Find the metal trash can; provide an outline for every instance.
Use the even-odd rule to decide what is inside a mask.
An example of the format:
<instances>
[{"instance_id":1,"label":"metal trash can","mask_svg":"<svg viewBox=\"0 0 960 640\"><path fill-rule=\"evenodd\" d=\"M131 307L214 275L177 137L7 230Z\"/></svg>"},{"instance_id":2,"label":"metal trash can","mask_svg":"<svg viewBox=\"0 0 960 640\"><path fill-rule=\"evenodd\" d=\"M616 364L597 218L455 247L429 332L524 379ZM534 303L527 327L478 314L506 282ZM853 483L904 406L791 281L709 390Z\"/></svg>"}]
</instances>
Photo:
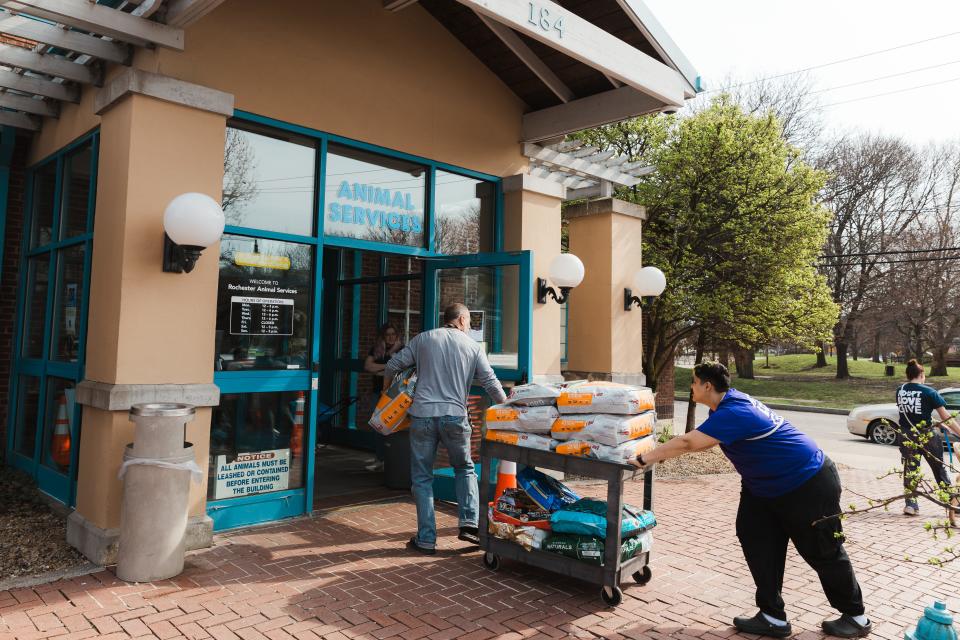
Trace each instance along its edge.
<instances>
[{"instance_id":1,"label":"metal trash can","mask_svg":"<svg viewBox=\"0 0 960 640\"><path fill-rule=\"evenodd\" d=\"M884 369L884 375L889 377L893 377L895 374L895 369L894 365L886 365Z\"/></svg>"},{"instance_id":2,"label":"metal trash can","mask_svg":"<svg viewBox=\"0 0 960 640\"><path fill-rule=\"evenodd\" d=\"M117 568L117 577L129 582L145 582L170 578L182 572L184 564L185 537L191 476L195 481L201 480L203 473L195 461L192 443L185 442L185 424L194 419L196 409L192 405L173 403L134 404L130 410L130 420L135 423L134 442L127 445L119 475L123 482L123 492Z\"/></svg>"},{"instance_id":3,"label":"metal trash can","mask_svg":"<svg viewBox=\"0 0 960 640\"><path fill-rule=\"evenodd\" d=\"M410 489L412 483L410 467L411 462L410 447L410 437L409 430L403 430L385 437L384 446L384 483L386 487L393 489Z\"/></svg>"}]
</instances>

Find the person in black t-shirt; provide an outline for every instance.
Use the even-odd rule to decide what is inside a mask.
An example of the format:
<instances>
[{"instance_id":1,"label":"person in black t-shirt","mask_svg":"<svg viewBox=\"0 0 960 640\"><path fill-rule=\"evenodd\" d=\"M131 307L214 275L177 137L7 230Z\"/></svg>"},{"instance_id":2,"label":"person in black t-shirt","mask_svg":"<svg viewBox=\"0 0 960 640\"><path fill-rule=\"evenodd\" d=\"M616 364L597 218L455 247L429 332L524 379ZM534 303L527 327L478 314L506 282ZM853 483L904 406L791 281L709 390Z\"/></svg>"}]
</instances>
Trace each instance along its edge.
<instances>
[{"instance_id":1,"label":"person in black t-shirt","mask_svg":"<svg viewBox=\"0 0 960 640\"><path fill-rule=\"evenodd\" d=\"M369 350L364 363L364 371L374 374L375 382L374 388L378 393L383 386L383 372L387 363L394 354L404 347L397 330L392 324L386 323L379 328L376 342Z\"/></svg>"},{"instance_id":2,"label":"person in black t-shirt","mask_svg":"<svg viewBox=\"0 0 960 640\"><path fill-rule=\"evenodd\" d=\"M920 461L916 457L918 453L925 459L933 472L936 483L950 486L952 481L943 461L943 438L939 427L948 428L960 437L960 429L945 408L946 402L936 390L924 384L925 374L922 365L914 359L908 362L906 369L907 382L899 387L896 392L896 398L899 414L898 442L904 466L904 485L906 490L910 490L910 476L920 468ZM907 497L903 514L912 516L919 515L919 505L916 497ZM915 448L907 446L904 442L916 442L918 434L929 435L929 439L919 451ZM934 427L932 417L935 409L943 422L938 427Z\"/></svg>"},{"instance_id":3,"label":"person in black t-shirt","mask_svg":"<svg viewBox=\"0 0 960 640\"><path fill-rule=\"evenodd\" d=\"M379 328L376 341L368 352L364 362L364 371L373 374L372 386L373 390L372 404L374 407L380 396L380 391L383 387L383 373L386 365L390 358L404 347L404 343L400 339L398 330L391 323L386 323ZM383 464L383 435L377 438L376 458L366 468L371 471L381 471Z\"/></svg>"}]
</instances>

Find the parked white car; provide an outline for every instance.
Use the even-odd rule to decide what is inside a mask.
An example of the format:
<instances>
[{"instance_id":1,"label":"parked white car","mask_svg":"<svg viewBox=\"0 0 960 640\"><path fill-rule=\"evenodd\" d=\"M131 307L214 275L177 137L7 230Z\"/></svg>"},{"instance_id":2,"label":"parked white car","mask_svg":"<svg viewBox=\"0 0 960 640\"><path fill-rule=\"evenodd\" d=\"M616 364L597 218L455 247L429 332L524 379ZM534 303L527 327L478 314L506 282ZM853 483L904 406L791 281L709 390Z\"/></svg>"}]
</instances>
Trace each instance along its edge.
<instances>
[{"instance_id":1,"label":"parked white car","mask_svg":"<svg viewBox=\"0 0 960 640\"><path fill-rule=\"evenodd\" d=\"M895 403L877 404L859 406L850 411L847 418L847 428L850 433L864 437L875 443L889 445L896 445L896 428L899 418L899 413ZM946 402L946 409L952 413L960 411L960 388L947 388L939 391ZM935 423L939 421L939 417L934 411L933 418ZM955 440L951 433L951 441Z\"/></svg>"}]
</instances>

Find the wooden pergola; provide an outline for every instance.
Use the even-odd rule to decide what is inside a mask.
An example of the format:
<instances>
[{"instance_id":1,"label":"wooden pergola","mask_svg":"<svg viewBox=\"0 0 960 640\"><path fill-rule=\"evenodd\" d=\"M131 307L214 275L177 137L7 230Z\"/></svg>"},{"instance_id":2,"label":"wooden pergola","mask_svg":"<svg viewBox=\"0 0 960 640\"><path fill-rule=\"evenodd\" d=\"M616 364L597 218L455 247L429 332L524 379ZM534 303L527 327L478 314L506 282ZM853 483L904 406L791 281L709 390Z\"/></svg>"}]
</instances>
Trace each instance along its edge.
<instances>
[{"instance_id":1,"label":"wooden pergola","mask_svg":"<svg viewBox=\"0 0 960 640\"><path fill-rule=\"evenodd\" d=\"M0 34L4 35L0 48L0 124L33 131L39 130L42 117L58 118L61 102L79 102L81 85L102 86L106 64L131 65L134 47L164 47L176 50L184 49L184 28L221 4L225 0L132 0L99 4L86 0L0 0Z\"/></svg>"}]
</instances>

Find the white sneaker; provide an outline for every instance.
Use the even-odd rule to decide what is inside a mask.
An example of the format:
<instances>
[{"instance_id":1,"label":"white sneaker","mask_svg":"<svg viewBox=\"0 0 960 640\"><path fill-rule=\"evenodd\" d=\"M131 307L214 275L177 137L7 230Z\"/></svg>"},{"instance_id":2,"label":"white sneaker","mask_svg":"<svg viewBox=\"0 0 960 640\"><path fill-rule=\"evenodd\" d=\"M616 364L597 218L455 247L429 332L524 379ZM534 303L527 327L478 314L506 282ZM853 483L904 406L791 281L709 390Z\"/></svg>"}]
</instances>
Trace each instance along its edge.
<instances>
[{"instance_id":1,"label":"white sneaker","mask_svg":"<svg viewBox=\"0 0 960 640\"><path fill-rule=\"evenodd\" d=\"M919 510L918 506L912 505L908 505L904 508L903 513L904 515L915 516L919 515Z\"/></svg>"}]
</instances>

